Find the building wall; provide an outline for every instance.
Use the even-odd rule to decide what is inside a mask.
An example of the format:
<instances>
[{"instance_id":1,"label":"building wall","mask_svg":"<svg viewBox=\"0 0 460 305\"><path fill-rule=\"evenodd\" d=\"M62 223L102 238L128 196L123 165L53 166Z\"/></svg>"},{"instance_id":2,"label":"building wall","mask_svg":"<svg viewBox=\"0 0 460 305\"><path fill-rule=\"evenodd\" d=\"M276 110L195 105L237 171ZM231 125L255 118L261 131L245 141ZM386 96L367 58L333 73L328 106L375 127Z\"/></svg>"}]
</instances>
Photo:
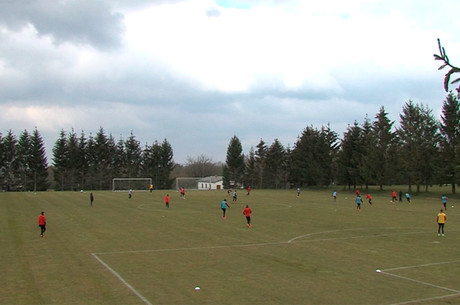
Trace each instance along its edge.
<instances>
[{"instance_id":1,"label":"building wall","mask_svg":"<svg viewBox=\"0 0 460 305\"><path fill-rule=\"evenodd\" d=\"M198 182L198 189L201 190L210 190L223 189L223 182L221 181L219 181L215 183L206 182L202 181L203 182Z\"/></svg>"}]
</instances>

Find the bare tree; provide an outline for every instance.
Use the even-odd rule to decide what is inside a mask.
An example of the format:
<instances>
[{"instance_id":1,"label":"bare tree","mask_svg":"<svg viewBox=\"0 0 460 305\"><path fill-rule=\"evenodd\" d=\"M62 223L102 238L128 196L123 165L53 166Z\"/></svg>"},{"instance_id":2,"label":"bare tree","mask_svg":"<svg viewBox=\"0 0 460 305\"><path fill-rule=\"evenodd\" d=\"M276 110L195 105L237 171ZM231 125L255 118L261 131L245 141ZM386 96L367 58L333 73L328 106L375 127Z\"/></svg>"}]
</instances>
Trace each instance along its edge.
<instances>
[{"instance_id":1,"label":"bare tree","mask_svg":"<svg viewBox=\"0 0 460 305\"><path fill-rule=\"evenodd\" d=\"M215 164L211 158L203 154L202 154L194 158L190 156L187 157L185 166L186 170L187 176L194 177L203 177L215 175L221 175L222 167Z\"/></svg>"}]
</instances>

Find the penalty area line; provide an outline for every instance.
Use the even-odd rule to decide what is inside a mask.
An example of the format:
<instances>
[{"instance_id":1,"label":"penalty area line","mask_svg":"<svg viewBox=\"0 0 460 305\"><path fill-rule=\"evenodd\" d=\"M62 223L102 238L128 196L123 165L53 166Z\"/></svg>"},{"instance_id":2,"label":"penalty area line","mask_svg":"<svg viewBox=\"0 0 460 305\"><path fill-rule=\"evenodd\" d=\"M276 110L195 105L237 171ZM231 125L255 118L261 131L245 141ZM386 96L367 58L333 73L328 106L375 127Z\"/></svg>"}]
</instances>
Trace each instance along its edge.
<instances>
[{"instance_id":1,"label":"penalty area line","mask_svg":"<svg viewBox=\"0 0 460 305\"><path fill-rule=\"evenodd\" d=\"M395 271L399 270L417 268L422 267L426 267L440 265L457 263L460 262L460 260L455 260L453 261L448 261L435 263L431 263L418 265L409 266L405 266L393 268L389 268L382 270L382 272L384 271L388 272L389 271Z\"/></svg>"},{"instance_id":2,"label":"penalty area line","mask_svg":"<svg viewBox=\"0 0 460 305\"><path fill-rule=\"evenodd\" d=\"M428 301L438 300L452 297L459 296L460 296L460 293L455 293L453 294L445 295L441 296L428 298L406 301L398 303L393 303L388 305L404 305L418 303Z\"/></svg>"},{"instance_id":3,"label":"penalty area line","mask_svg":"<svg viewBox=\"0 0 460 305\"><path fill-rule=\"evenodd\" d=\"M108 270L117 278L129 289L141 300L146 304L149 305L154 305L151 303L141 294L132 286L125 280L113 269L106 263L101 259L94 253L92 253L92 256L102 265Z\"/></svg>"},{"instance_id":4,"label":"penalty area line","mask_svg":"<svg viewBox=\"0 0 460 305\"><path fill-rule=\"evenodd\" d=\"M426 282L421 281L414 279L402 276L387 272L383 271L381 271L381 273L387 275L410 281L420 284L448 291L453 292L456 294L460 294L460 291L437 285Z\"/></svg>"},{"instance_id":5,"label":"penalty area line","mask_svg":"<svg viewBox=\"0 0 460 305\"><path fill-rule=\"evenodd\" d=\"M450 261L434 263L425 264L409 266L398 267L394 268L390 268L379 271L382 275L383 274L405 280L410 281L423 285L443 290L453 292L449 294L433 297L418 299L411 300L402 302L389 304L390 305L404 305L422 302L437 300L443 299L447 298L460 296L460 291L458 290L426 282L407 277L402 276L394 274L388 271L394 271L425 267L442 265L456 263L460 262L460 260L456 260L454 261Z\"/></svg>"}]
</instances>

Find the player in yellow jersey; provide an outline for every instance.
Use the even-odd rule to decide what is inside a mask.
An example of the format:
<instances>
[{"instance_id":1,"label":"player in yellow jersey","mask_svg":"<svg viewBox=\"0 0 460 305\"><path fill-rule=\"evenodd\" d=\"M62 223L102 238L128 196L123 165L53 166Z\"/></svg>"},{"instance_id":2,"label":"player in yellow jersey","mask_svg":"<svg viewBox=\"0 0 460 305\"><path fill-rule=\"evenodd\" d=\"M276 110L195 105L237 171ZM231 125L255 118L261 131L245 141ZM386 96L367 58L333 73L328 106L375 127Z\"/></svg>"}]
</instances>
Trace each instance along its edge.
<instances>
[{"instance_id":1,"label":"player in yellow jersey","mask_svg":"<svg viewBox=\"0 0 460 305\"><path fill-rule=\"evenodd\" d=\"M438 224L438 235L439 237L442 233L442 236L444 236L444 226L446 222L446 215L443 210L444 209L441 209L437 216L437 218L436 220Z\"/></svg>"}]
</instances>

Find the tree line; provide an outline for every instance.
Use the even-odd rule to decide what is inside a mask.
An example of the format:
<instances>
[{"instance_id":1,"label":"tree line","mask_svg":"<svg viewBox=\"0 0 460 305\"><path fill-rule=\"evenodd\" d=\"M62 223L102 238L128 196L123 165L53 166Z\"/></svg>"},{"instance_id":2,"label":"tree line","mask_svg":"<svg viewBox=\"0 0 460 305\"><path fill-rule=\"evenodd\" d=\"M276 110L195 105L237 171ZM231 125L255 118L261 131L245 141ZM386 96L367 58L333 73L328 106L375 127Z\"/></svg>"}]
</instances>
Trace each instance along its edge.
<instances>
[{"instance_id":1,"label":"tree line","mask_svg":"<svg viewBox=\"0 0 460 305\"><path fill-rule=\"evenodd\" d=\"M293 187L342 185L355 188L377 185L382 189L384 185L404 184L419 191L423 188L427 190L432 184L451 184L453 194L460 179L460 115L459 96L450 92L443 103L441 117L439 122L427 106L409 101L405 104L399 117L399 127L395 128L383 106L371 121L367 116L362 123L355 122L348 127L341 138L328 125L318 128L308 125L298 137L293 147L284 147L277 138L269 145L262 140L245 155L240 141L236 135L229 141L225 165L221 163L225 186L250 186L254 188L271 188L276 189ZM142 147L132 132L128 138L116 140L101 127L96 134L87 136L83 130L79 136L72 130L68 132L62 130L53 148L52 166L48 166L43 139L36 127L30 134L26 129L17 138L11 129L4 136L0 133L0 191L42 191L51 187L56 190L110 189L114 177L151 177L156 189L169 189L172 184L172 173L176 166L180 168L173 160L173 149L167 140ZM204 154L195 159L189 157L185 168L194 176L216 171L216 166Z\"/></svg>"},{"instance_id":2,"label":"tree line","mask_svg":"<svg viewBox=\"0 0 460 305\"><path fill-rule=\"evenodd\" d=\"M40 191L45 190L49 187L48 174L48 168L45 148L43 139L36 127L31 134L26 130L21 133L18 139L11 129L4 137L0 132L0 190L5 191Z\"/></svg>"},{"instance_id":3,"label":"tree line","mask_svg":"<svg viewBox=\"0 0 460 305\"><path fill-rule=\"evenodd\" d=\"M156 189L168 189L171 185L170 174L174 167L173 150L170 144L166 139L161 143L156 141L151 145L146 144L143 148L132 132L126 140L120 137L117 142L111 134L107 135L102 126L95 135L86 136L83 130L79 136L73 131L66 133L63 129L53 148L53 171L56 190L74 190L87 189L102 190L111 189L113 178L121 177L126 178L148 177L152 179Z\"/></svg>"},{"instance_id":4,"label":"tree line","mask_svg":"<svg viewBox=\"0 0 460 305\"><path fill-rule=\"evenodd\" d=\"M407 184L411 192L414 186L418 192L434 184L451 184L453 194L460 179L460 119L459 96L450 92L443 103L441 119L437 121L427 106L410 101L405 104L399 117L399 127L395 128L383 106L371 121L367 116L362 123L355 122L346 129L342 138L327 125L320 128L307 126L298 137L293 147L284 147L277 138L269 145L262 140L245 155L240 141L236 135L229 141L225 164L218 164L222 171L226 188L233 185L276 189L293 187L342 185L355 188L376 185L383 189L384 185ZM188 160L185 168L173 162L173 149L167 140L142 147L132 132L128 138L116 140L101 127L96 134L87 136L83 131L78 136L72 129L69 133L62 129L53 147L52 165L48 166L43 139L36 127L30 134L26 129L17 138L11 129L4 136L0 133L0 189L4 191L41 191L51 187L55 190L110 189L114 177L151 177L156 189L169 189L172 184L172 174L176 167L188 170L194 176L202 176L216 171L216 165L204 155Z\"/></svg>"},{"instance_id":5,"label":"tree line","mask_svg":"<svg viewBox=\"0 0 460 305\"><path fill-rule=\"evenodd\" d=\"M406 184L411 192L414 186L418 192L424 187L426 191L432 184L451 184L452 193L456 192L455 187L460 181L460 117L459 96L450 92L443 103L441 121L436 120L431 110L427 106L409 101L405 104L399 117L399 127L395 127L382 106L372 121L367 116L362 124L355 121L344 133L342 139L328 126L324 126L319 129L308 125L301 133L293 147L284 147L277 138L269 146L262 140L245 155L240 141L236 135L229 141L223 173L225 186L250 186L254 188L279 188L309 186L328 186L337 184L355 188L376 185L382 190L384 185Z\"/></svg>"},{"instance_id":6,"label":"tree line","mask_svg":"<svg viewBox=\"0 0 460 305\"><path fill-rule=\"evenodd\" d=\"M132 133L125 141L121 137L117 142L112 135L107 135L101 126L96 134L87 136L83 130L79 136L73 130L69 132L61 131L53 149L52 165L48 166L44 142L37 128L31 134L25 129L17 139L13 131L9 130L5 136L0 135L0 191L45 191L51 186L56 190L104 190L111 189L113 177L151 177L156 189L169 189L172 183L170 178L174 165L172 147L166 139L160 144L157 140L151 145L146 144L143 148Z\"/></svg>"}]
</instances>

